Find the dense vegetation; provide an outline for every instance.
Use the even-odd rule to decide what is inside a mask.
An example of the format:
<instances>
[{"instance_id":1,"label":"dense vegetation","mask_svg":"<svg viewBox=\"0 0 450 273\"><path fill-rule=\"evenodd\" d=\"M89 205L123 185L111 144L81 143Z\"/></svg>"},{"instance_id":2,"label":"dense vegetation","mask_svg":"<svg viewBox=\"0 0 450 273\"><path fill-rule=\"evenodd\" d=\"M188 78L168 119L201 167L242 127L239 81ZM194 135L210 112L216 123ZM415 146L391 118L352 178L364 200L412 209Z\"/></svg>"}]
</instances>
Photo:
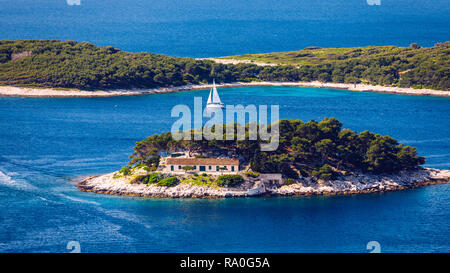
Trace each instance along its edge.
<instances>
[{"instance_id":1,"label":"dense vegetation","mask_svg":"<svg viewBox=\"0 0 450 273\"><path fill-rule=\"evenodd\" d=\"M15 41L0 41L0 85L92 89L139 88L149 88L211 82L213 77L219 82L263 80L278 81L314 81L314 80L352 83L365 82L375 84L421 87L450 90L449 63L450 41L430 48L412 46L408 48L392 47L376 47L333 49L321 49L313 47L296 52L233 56L233 58L256 60L277 63L282 65L264 67L251 64L220 64L207 60L199 60L146 53L133 53L125 52L110 46L101 47L85 42L45 40L19 40Z\"/></svg>"},{"instance_id":2,"label":"dense vegetation","mask_svg":"<svg viewBox=\"0 0 450 273\"><path fill-rule=\"evenodd\" d=\"M171 187L178 185L180 181L177 177L159 173L157 172L156 172L148 174L135 176L131 179L130 183L134 184L135 183L140 183L149 185L153 184L158 186L162 186Z\"/></svg>"},{"instance_id":3,"label":"dense vegetation","mask_svg":"<svg viewBox=\"0 0 450 273\"><path fill-rule=\"evenodd\" d=\"M153 167L154 158L163 153L177 152L181 150L186 150L190 153L206 155L216 152L226 154L230 152L236 156L244 158L243 165L249 165L253 171L263 173L280 173L289 178L296 178L300 175L305 176L311 176L323 179L331 179L340 174L344 175L355 171L377 173L393 173L403 170L416 168L426 161L423 157L418 156L416 148L399 144L396 140L388 136L383 136L366 131L357 133L349 129L343 129L342 124L334 118L326 118L319 122L313 120L305 123L299 120L279 120L280 142L278 149L273 152L260 152L260 146L261 140L252 141L248 140L241 141L235 140L193 141L185 140L177 141L173 139L170 132L150 136L136 144L129 165L145 164Z\"/></svg>"},{"instance_id":4,"label":"dense vegetation","mask_svg":"<svg viewBox=\"0 0 450 273\"><path fill-rule=\"evenodd\" d=\"M270 53L264 54L250 54L226 57L230 59L247 60L264 63L284 65L284 67L267 67L270 75L277 74L286 76L286 80L310 81L315 80L324 82L347 83L365 83L383 85L394 85L402 87L427 88L446 90L450 90L450 42L445 43L438 43L432 48L420 47L416 44L411 44L410 47L376 46L349 48L327 48L309 47L299 51Z\"/></svg>"},{"instance_id":5,"label":"dense vegetation","mask_svg":"<svg viewBox=\"0 0 450 273\"><path fill-rule=\"evenodd\" d=\"M235 187L239 185L244 182L244 178L240 175L222 175L218 177L217 182L218 186L225 187Z\"/></svg>"}]
</instances>

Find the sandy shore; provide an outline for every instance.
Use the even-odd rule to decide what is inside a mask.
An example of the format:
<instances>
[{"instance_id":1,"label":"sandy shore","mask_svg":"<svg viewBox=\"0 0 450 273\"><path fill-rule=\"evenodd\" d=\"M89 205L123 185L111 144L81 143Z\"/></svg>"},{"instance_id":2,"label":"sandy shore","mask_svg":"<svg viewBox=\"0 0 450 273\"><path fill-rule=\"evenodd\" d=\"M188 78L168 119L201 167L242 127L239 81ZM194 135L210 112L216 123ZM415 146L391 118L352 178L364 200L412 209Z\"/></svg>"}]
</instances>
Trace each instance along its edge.
<instances>
[{"instance_id":1,"label":"sandy shore","mask_svg":"<svg viewBox=\"0 0 450 273\"><path fill-rule=\"evenodd\" d=\"M268 63L252 61L250 60L245 60L229 59L211 58L198 58L198 60L210 60L218 63L225 64L252 64L260 66L273 66L284 65L282 64Z\"/></svg>"},{"instance_id":2,"label":"sandy shore","mask_svg":"<svg viewBox=\"0 0 450 273\"><path fill-rule=\"evenodd\" d=\"M194 90L207 89L212 87L212 85L202 84L197 85L188 85L176 87L159 88L151 89L127 90L109 90L87 91L71 89L72 90L62 90L47 88L26 88L6 86L0 86L0 96L27 97L101 97L124 96L146 95L163 93L178 92ZM353 91L365 91L385 93L413 95L450 97L450 91L445 91L426 89L419 89L379 86L360 84L328 83L313 82L236 82L216 85L218 88L256 86L292 86L309 87L322 88L343 89Z\"/></svg>"},{"instance_id":3,"label":"sandy shore","mask_svg":"<svg viewBox=\"0 0 450 273\"><path fill-rule=\"evenodd\" d=\"M291 185L278 186L261 184L256 181L243 183L246 185L238 188L226 188L202 186L198 186L182 183L174 187L168 187L140 184L128 184L126 179L113 177L115 173L96 176L87 177L77 184L78 188L83 191L87 191L105 194L147 197L176 198L217 198L240 197L265 196L300 196L323 195L341 195L384 192L407 189L441 183L450 182L450 170L425 169L410 171L404 171L394 175L378 175L358 174L342 177L336 180L330 181L317 181L310 178L304 178Z\"/></svg>"}]
</instances>

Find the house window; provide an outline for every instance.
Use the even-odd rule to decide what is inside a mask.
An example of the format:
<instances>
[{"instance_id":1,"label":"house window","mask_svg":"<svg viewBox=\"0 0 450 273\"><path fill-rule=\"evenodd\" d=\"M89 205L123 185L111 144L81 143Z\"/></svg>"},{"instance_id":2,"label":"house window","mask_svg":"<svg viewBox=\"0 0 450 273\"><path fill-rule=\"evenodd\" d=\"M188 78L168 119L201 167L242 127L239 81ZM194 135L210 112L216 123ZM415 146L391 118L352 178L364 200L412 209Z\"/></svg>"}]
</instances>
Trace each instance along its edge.
<instances>
[{"instance_id":1,"label":"house window","mask_svg":"<svg viewBox=\"0 0 450 273\"><path fill-rule=\"evenodd\" d=\"M204 166L199 166L199 171L206 171L206 167Z\"/></svg>"},{"instance_id":2,"label":"house window","mask_svg":"<svg viewBox=\"0 0 450 273\"><path fill-rule=\"evenodd\" d=\"M171 171L174 171L174 166L172 164L170 168L171 168Z\"/></svg>"},{"instance_id":3,"label":"house window","mask_svg":"<svg viewBox=\"0 0 450 273\"><path fill-rule=\"evenodd\" d=\"M219 169L219 166L216 166L216 170L218 173Z\"/></svg>"},{"instance_id":4,"label":"house window","mask_svg":"<svg viewBox=\"0 0 450 273\"><path fill-rule=\"evenodd\" d=\"M179 164L178 169L182 169L182 166L180 165Z\"/></svg>"},{"instance_id":5,"label":"house window","mask_svg":"<svg viewBox=\"0 0 450 273\"><path fill-rule=\"evenodd\" d=\"M233 165L231 168L231 171L234 171L235 169Z\"/></svg>"},{"instance_id":6,"label":"house window","mask_svg":"<svg viewBox=\"0 0 450 273\"><path fill-rule=\"evenodd\" d=\"M210 164L209 169L210 170L212 170L212 166Z\"/></svg>"}]
</instances>

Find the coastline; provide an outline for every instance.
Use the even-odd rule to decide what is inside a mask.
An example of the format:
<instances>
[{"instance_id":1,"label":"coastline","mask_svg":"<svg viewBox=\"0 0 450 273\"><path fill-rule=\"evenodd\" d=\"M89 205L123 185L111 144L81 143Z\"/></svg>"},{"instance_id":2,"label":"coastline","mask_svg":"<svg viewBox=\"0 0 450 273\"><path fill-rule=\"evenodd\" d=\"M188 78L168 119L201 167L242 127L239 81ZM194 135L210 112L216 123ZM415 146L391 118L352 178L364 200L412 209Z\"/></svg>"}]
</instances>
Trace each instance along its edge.
<instances>
[{"instance_id":1,"label":"coastline","mask_svg":"<svg viewBox=\"0 0 450 273\"><path fill-rule=\"evenodd\" d=\"M226 64L234 64L232 65L241 64L252 64L260 66L270 66L287 65L285 64L267 63L254 61L250 60L242 60L226 58L222 57L216 57L218 58L211 57L213 58L197 58L197 60L208 60L213 61L217 63Z\"/></svg>"},{"instance_id":2,"label":"coastline","mask_svg":"<svg viewBox=\"0 0 450 273\"><path fill-rule=\"evenodd\" d=\"M182 183L173 187L169 187L140 184L132 184L126 183L124 179L120 179L112 178L116 172L102 175L86 177L76 184L81 191L86 191L104 194L141 197L170 198L229 198L266 196L270 197L283 196L302 196L325 195L346 195L387 192L414 188L442 183L446 183L450 182L450 170L444 170L424 168L423 169L408 171L403 171L397 174L387 175L354 174L350 176L346 176L332 181L315 181L308 178L303 178L293 184L276 187L258 183L252 184L251 183L244 187L234 188L224 188L192 185Z\"/></svg>"},{"instance_id":3,"label":"coastline","mask_svg":"<svg viewBox=\"0 0 450 273\"><path fill-rule=\"evenodd\" d=\"M79 97L104 97L127 96L146 95L179 92L206 89L212 88L212 84L198 84L196 85L187 85L175 87L170 87L147 89L125 90L127 89L105 90L87 91L74 89L64 90L60 90L52 88L31 88L7 86L0 86L0 97L58 97L62 98ZM238 87L265 86L277 86L306 87L323 88L342 89L351 91L366 92L372 92L396 94L413 95L429 96L450 97L450 91L435 90L429 89L420 89L393 87L373 85L359 84L331 83L325 83L314 81L316 82L240 82L217 84L217 88Z\"/></svg>"}]
</instances>

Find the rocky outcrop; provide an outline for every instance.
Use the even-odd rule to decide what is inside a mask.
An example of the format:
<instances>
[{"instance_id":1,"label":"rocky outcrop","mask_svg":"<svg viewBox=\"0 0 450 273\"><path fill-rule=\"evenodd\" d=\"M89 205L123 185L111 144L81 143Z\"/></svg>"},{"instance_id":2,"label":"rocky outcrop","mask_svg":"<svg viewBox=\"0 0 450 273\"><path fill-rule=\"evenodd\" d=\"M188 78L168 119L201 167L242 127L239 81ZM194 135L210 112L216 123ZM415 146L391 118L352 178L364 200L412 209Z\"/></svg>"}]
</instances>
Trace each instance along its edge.
<instances>
[{"instance_id":1,"label":"rocky outcrop","mask_svg":"<svg viewBox=\"0 0 450 273\"><path fill-rule=\"evenodd\" d=\"M77 184L80 190L106 194L151 197L186 198L225 198L232 197L269 196L299 196L322 195L335 195L369 193L399 190L441 183L450 182L450 170L424 169L411 171L404 171L397 174L385 175L371 175L359 173L348 176L343 176L336 180L330 181L319 181L309 178L300 179L294 184L281 186L269 185L257 180L253 182L246 182L238 188L228 188L204 186L199 186L182 183L174 187L168 187L140 184L129 184L126 179L120 178L113 178L114 173L107 174L98 176L88 177Z\"/></svg>"},{"instance_id":2,"label":"rocky outcrop","mask_svg":"<svg viewBox=\"0 0 450 273\"><path fill-rule=\"evenodd\" d=\"M350 194L366 193L383 192L413 188L440 183L450 182L450 170L423 169L412 171L403 171L397 174L385 175L355 174L343 177L337 180L329 181L322 181L318 182L308 178L304 179L299 182L288 186L284 186L271 190L273 195L287 196L292 195L298 196L317 195L327 195Z\"/></svg>"}]
</instances>

